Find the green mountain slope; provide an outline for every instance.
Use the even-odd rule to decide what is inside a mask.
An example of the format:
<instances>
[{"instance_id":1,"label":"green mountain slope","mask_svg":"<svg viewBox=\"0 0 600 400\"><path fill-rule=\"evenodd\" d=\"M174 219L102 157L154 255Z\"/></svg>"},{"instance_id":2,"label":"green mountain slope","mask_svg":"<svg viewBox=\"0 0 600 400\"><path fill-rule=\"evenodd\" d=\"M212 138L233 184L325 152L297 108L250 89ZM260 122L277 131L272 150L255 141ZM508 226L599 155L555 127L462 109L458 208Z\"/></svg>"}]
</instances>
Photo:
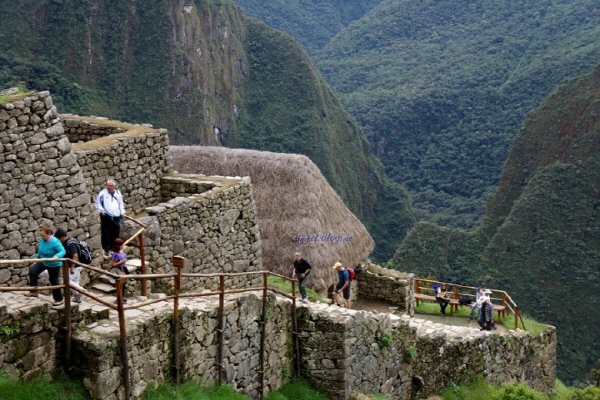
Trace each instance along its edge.
<instances>
[{"instance_id":1,"label":"green mountain slope","mask_svg":"<svg viewBox=\"0 0 600 400\"><path fill-rule=\"evenodd\" d=\"M473 234L424 223L417 224L400 246L392 261L397 269L414 271L420 274L432 274L449 281L497 287L507 290L524 312L540 320L557 326L559 343L558 355L559 377L570 382L591 378L588 373L600 356L600 263L600 64L594 71L561 87L536 110L527 117L512 146L496 191L489 199L486 215L480 227Z\"/></svg>"},{"instance_id":2,"label":"green mountain slope","mask_svg":"<svg viewBox=\"0 0 600 400\"><path fill-rule=\"evenodd\" d=\"M371 231L377 245L374 259L384 260L392 256L396 246L414 222L406 191L388 180L378 159L371 153L370 146L356 123L343 109L302 48L290 37L243 16L233 0L121 2L99 1L47 0L16 2L0 1L6 21L0 27L0 87L22 84L31 89L51 91L60 112L104 116L114 119L151 124L169 129L171 143L233 146L308 155L317 165L348 206Z\"/></svg>"},{"instance_id":3,"label":"green mountain slope","mask_svg":"<svg viewBox=\"0 0 600 400\"><path fill-rule=\"evenodd\" d=\"M236 0L237 4L243 9L245 15L251 16L260 19L272 27L286 32L293 36L310 54L314 54L325 46L343 27L360 18L383 1L381 0L291 0L281 1L246 0Z\"/></svg>"},{"instance_id":4,"label":"green mountain slope","mask_svg":"<svg viewBox=\"0 0 600 400\"><path fill-rule=\"evenodd\" d=\"M272 29L260 21L250 19L246 21L248 58L251 73L245 90L246 100L238 121L240 132L231 146L278 152L304 154L316 163L332 185L347 204L367 226L377 245L374 257L382 260L392 255L398 242L389 239L393 237L402 238L414 222L405 190L388 180L379 161L371 152L370 147L356 123L343 109L322 77L312 64L306 53L289 35ZM296 195L303 196L302 187Z\"/></svg>"},{"instance_id":5,"label":"green mountain slope","mask_svg":"<svg viewBox=\"0 0 600 400\"><path fill-rule=\"evenodd\" d=\"M315 58L318 67L335 90L342 103L361 125L391 178L407 187L413 198L413 206L419 218L459 228L472 228L483 213L485 198L494 188L514 135L526 115L560 84L589 70L600 60L600 4L593 0L549 1L498 1L458 2L450 0L422 1L394 0L383 3L361 19L342 30Z\"/></svg>"}]
</instances>

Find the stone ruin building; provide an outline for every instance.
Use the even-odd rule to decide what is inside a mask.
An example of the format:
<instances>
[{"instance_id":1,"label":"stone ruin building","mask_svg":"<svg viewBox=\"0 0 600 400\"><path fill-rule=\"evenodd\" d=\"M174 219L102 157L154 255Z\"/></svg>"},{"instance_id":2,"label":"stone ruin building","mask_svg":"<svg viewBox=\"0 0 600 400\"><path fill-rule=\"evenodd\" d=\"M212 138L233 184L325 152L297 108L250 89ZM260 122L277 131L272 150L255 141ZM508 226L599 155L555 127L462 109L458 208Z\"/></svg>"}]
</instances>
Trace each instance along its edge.
<instances>
[{"instance_id":1,"label":"stone ruin building","mask_svg":"<svg viewBox=\"0 0 600 400\"><path fill-rule=\"evenodd\" d=\"M163 383L170 375L176 347L181 378L212 384L221 380L254 399L283 386L295 372L335 398L346 399L355 391L380 393L394 399L427 397L451 382L465 382L478 374L495 383L526 381L541 392L553 391L556 361L556 333L551 327L538 337L517 329L501 335L442 325L413 318L412 274L378 272L367 267L357 282L358 295L387 301L398 311L389 313L347 310L316 302L294 306L290 299L271 293L263 304L260 292L229 294L222 308L215 297L182 298L175 322L173 303L167 301L125 311L130 398L138 398L148 385ZM151 274L167 274L173 272L172 258L177 255L185 260L183 271L190 273L225 273L264 271L260 233L250 177L182 175L173 171L167 130L91 117L59 115L48 91L10 97L0 103L0 154L2 169L0 176L0 260L28 260L36 253L37 231L42 226L65 229L72 236L89 243L96 255L93 265L101 267L99 222L92 203L108 177L116 180L125 197L127 210L148 227L144 234L144 258ZM117 318L114 311L90 300L71 308L72 349L66 349L64 328L66 317L63 307L54 307L42 297L25 302L20 292L0 291L0 369L26 382L40 376L53 376L63 367L65 351L76 354L71 373L85 384L93 399L117 400L126 398ZM0 288L16 288L27 285L28 264L0 264ZM159 299L174 291L173 280L152 280L144 297L139 284L132 281L127 288L140 301L149 298ZM207 278L183 280L181 291L213 291L219 288L218 280ZM258 275L228 277L227 288L260 287L263 277ZM83 283L89 290L108 291L95 273L89 273ZM142 255L136 241L127 250L134 260ZM128 222L121 235L129 238L138 227ZM260 320L266 303L269 318Z\"/></svg>"}]
</instances>

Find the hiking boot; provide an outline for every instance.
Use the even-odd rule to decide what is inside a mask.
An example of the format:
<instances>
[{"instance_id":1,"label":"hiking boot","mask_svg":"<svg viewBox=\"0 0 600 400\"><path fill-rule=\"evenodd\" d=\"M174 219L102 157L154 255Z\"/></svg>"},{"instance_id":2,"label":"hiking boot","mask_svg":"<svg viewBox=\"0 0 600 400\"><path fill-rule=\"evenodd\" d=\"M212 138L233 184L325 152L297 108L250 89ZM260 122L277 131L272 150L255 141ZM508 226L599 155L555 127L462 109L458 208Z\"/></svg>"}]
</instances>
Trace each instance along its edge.
<instances>
[{"instance_id":1,"label":"hiking boot","mask_svg":"<svg viewBox=\"0 0 600 400\"><path fill-rule=\"evenodd\" d=\"M59 306L63 304L64 302L64 300L59 300L61 301L57 301L53 302L53 306Z\"/></svg>"},{"instance_id":2,"label":"hiking boot","mask_svg":"<svg viewBox=\"0 0 600 400\"><path fill-rule=\"evenodd\" d=\"M78 304L79 304L83 301L82 300L81 296L75 296L73 301Z\"/></svg>"},{"instance_id":3,"label":"hiking boot","mask_svg":"<svg viewBox=\"0 0 600 400\"><path fill-rule=\"evenodd\" d=\"M29 292L24 294L25 297L37 297L40 295L36 292Z\"/></svg>"}]
</instances>

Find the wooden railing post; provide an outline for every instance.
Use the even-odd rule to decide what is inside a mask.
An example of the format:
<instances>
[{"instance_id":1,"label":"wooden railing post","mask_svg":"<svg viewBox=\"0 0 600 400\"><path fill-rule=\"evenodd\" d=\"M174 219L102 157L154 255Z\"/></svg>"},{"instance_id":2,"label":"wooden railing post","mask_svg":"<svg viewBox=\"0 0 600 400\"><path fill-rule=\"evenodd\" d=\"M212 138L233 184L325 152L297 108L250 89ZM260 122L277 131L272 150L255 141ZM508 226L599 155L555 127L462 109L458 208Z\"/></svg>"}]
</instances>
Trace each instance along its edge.
<instances>
[{"instance_id":1,"label":"wooden railing post","mask_svg":"<svg viewBox=\"0 0 600 400\"><path fill-rule=\"evenodd\" d=\"M260 371L259 370L260 377L260 381L261 389L259 395L259 399L262 400L264 396L264 382L265 368L264 363L265 341L266 334L267 314L267 306L268 284L268 273L264 272L263 275L263 290L262 309L262 313L261 324L262 322L261 332L260 353L259 357Z\"/></svg>"},{"instance_id":2,"label":"wooden railing post","mask_svg":"<svg viewBox=\"0 0 600 400\"><path fill-rule=\"evenodd\" d=\"M421 293L420 288L420 281L419 279L415 279L415 292L416 294L420 294ZM420 299L416 298L416 306L419 306L419 300Z\"/></svg>"},{"instance_id":3,"label":"wooden railing post","mask_svg":"<svg viewBox=\"0 0 600 400\"><path fill-rule=\"evenodd\" d=\"M66 343L65 346L65 368L68 372L71 367L72 334L71 311L71 302L69 282L69 261L63 261L62 266L63 283L65 286L64 292L65 310L64 308L65 314Z\"/></svg>"},{"instance_id":4,"label":"wooden railing post","mask_svg":"<svg viewBox=\"0 0 600 400\"><path fill-rule=\"evenodd\" d=\"M144 243L143 234L138 235L138 239L141 263L141 274L144 275L146 274L145 251L144 248ZM143 278L141 282L142 295L147 297L147 283L146 278Z\"/></svg>"},{"instance_id":5,"label":"wooden railing post","mask_svg":"<svg viewBox=\"0 0 600 400\"><path fill-rule=\"evenodd\" d=\"M218 374L218 383L222 385L223 377L223 353L224 331L224 303L225 281L225 276L220 274L219 287L219 314L218 331L217 329L218 337L218 358L217 362Z\"/></svg>"},{"instance_id":6,"label":"wooden railing post","mask_svg":"<svg viewBox=\"0 0 600 400\"><path fill-rule=\"evenodd\" d=\"M174 256L172 259L172 264L176 269L176 273L174 285L174 308L173 317L174 339L173 347L174 359L175 381L178 386L180 383L180 369L179 346L179 292L181 289L181 282L182 272L185 262L184 258L179 256Z\"/></svg>"},{"instance_id":7,"label":"wooden railing post","mask_svg":"<svg viewBox=\"0 0 600 400\"><path fill-rule=\"evenodd\" d=\"M130 379L127 348L127 335L124 314L123 293L126 280L123 275L116 281L117 308L120 333L120 347L122 367L122 376L126 400L130 400Z\"/></svg>"}]
</instances>

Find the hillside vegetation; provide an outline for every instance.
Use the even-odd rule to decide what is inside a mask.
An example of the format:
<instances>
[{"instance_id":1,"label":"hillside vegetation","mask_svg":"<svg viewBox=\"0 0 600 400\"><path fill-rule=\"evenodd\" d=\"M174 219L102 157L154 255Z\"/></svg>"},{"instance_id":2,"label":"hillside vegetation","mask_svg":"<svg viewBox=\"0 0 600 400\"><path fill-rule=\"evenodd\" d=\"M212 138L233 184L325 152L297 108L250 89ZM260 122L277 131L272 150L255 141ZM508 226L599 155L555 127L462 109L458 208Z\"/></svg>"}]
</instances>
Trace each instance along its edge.
<instances>
[{"instance_id":1,"label":"hillside vegetation","mask_svg":"<svg viewBox=\"0 0 600 400\"><path fill-rule=\"evenodd\" d=\"M219 145L304 154L313 160L349 207L372 232L377 245L374 259L385 260L392 256L397 243L414 223L406 192L399 186L389 181L356 122L344 111L302 48L290 37L274 30L255 20L245 18L232 0L186 1L161 0L124 2L63 0L59 2L49 0L10 2L0 0L5 21L0 28L0 87L20 85L33 90L50 90L60 112L87 115L99 115L130 122L148 123L169 129L171 144Z\"/></svg>"},{"instance_id":2,"label":"hillside vegetation","mask_svg":"<svg viewBox=\"0 0 600 400\"><path fill-rule=\"evenodd\" d=\"M507 290L523 312L558 328L558 376L569 383L592 378L587 374L600 358L600 298L597 294L600 289L600 108L600 65L592 72L561 87L536 110L527 117L512 146L496 191L489 199L485 217L478 229L470 233L426 223L418 223L401 244L392 261L395 268L404 271L413 271L421 275L434 275L442 280L478 286L490 286Z\"/></svg>"},{"instance_id":3,"label":"hillside vegetation","mask_svg":"<svg viewBox=\"0 0 600 400\"><path fill-rule=\"evenodd\" d=\"M459 2L451 0L391 0L383 3L359 20L342 29L315 58L316 64L337 93L341 102L360 124L391 178L407 187L413 199L413 207L418 218L454 227L469 228L475 225L483 213L485 198L494 189L511 142L526 114L533 109L560 84L589 71L600 59L600 3L593 0L549 1L495 1Z\"/></svg>"},{"instance_id":4,"label":"hillside vegetation","mask_svg":"<svg viewBox=\"0 0 600 400\"><path fill-rule=\"evenodd\" d=\"M259 18L273 28L287 32L295 38L310 54L314 54L325 46L343 27L360 18L383 1L381 0L296 0L276 1L254 0L236 0L237 4L241 7L245 15Z\"/></svg>"}]
</instances>

